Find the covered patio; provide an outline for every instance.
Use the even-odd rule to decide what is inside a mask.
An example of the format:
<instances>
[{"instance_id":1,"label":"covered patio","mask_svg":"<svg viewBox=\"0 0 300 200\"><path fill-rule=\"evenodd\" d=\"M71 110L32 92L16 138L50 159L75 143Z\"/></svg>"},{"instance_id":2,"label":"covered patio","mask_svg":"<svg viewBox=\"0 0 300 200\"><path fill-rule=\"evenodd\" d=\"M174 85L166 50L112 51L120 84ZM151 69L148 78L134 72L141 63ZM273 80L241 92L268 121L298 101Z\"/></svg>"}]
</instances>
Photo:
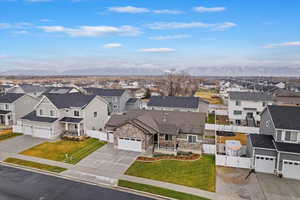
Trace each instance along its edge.
<instances>
[{"instance_id":1,"label":"covered patio","mask_svg":"<svg viewBox=\"0 0 300 200\"><path fill-rule=\"evenodd\" d=\"M65 117L60 120L60 121L63 125L64 129L63 134L65 136L71 136L78 137L83 136L85 135L83 127L83 122L82 124L83 118L75 118L69 117Z\"/></svg>"}]
</instances>

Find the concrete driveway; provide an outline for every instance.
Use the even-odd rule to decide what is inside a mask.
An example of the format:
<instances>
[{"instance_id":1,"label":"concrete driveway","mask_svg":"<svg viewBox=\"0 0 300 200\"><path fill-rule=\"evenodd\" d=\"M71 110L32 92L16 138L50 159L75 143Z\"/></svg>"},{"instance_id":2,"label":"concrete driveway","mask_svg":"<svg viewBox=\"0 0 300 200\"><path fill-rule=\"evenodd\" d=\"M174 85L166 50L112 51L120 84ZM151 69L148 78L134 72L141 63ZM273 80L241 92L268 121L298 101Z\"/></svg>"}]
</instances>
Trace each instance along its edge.
<instances>
[{"instance_id":1,"label":"concrete driveway","mask_svg":"<svg viewBox=\"0 0 300 200\"><path fill-rule=\"evenodd\" d=\"M221 195L223 195L223 199L226 200L265 200L265 197L263 191L260 186L255 174L251 174L246 180L246 178L249 173L249 170L236 168L222 167L217 167L216 186L216 192Z\"/></svg>"},{"instance_id":2,"label":"concrete driveway","mask_svg":"<svg viewBox=\"0 0 300 200\"><path fill-rule=\"evenodd\" d=\"M299 200L300 198L300 181L290 179L280 178L276 176L267 174L257 173L256 172L256 176L263 191L267 200Z\"/></svg>"},{"instance_id":3,"label":"concrete driveway","mask_svg":"<svg viewBox=\"0 0 300 200\"><path fill-rule=\"evenodd\" d=\"M0 159L3 160L8 155L13 154L11 155L16 154L34 146L35 146L44 142L48 140L38 138L34 138L30 136L21 135L23 136L19 136L2 141L0 141Z\"/></svg>"},{"instance_id":4,"label":"concrete driveway","mask_svg":"<svg viewBox=\"0 0 300 200\"><path fill-rule=\"evenodd\" d=\"M112 144L107 144L84 159L74 166L73 171L80 171L91 174L99 176L103 176L113 178L117 178L121 176L135 160L141 153L119 150L115 149ZM70 171L65 173L69 175Z\"/></svg>"}]
</instances>

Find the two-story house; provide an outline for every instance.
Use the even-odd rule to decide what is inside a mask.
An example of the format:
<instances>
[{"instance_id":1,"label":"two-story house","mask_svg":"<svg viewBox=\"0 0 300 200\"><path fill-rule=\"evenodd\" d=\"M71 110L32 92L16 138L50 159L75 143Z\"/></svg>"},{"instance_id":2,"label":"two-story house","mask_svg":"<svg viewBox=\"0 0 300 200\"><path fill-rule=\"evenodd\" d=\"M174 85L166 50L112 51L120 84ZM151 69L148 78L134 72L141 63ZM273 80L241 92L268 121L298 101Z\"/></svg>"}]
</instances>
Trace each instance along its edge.
<instances>
[{"instance_id":1,"label":"two-story house","mask_svg":"<svg viewBox=\"0 0 300 200\"><path fill-rule=\"evenodd\" d=\"M0 123L1 127L8 127L15 124L20 118L26 114L27 114L33 110L34 106L38 103L38 99L28 95L15 93L9 93L3 94L5 93L1 94L0 95Z\"/></svg>"},{"instance_id":2,"label":"two-story house","mask_svg":"<svg viewBox=\"0 0 300 200\"><path fill-rule=\"evenodd\" d=\"M126 104L129 99L133 97L133 96L130 90L120 89L113 89L95 88L84 88L87 93L97 95L103 97L109 104L109 112L116 113L122 113L126 111Z\"/></svg>"},{"instance_id":3,"label":"two-story house","mask_svg":"<svg viewBox=\"0 0 300 200\"><path fill-rule=\"evenodd\" d=\"M22 133L24 134L42 138L52 139L56 138L62 134L78 136L82 136L86 134L86 130L102 130L104 127L108 119L108 104L105 99L96 95L86 95L79 93L72 93L68 94L45 94L40 101L35 107L33 111L21 118Z\"/></svg>"},{"instance_id":4,"label":"two-story house","mask_svg":"<svg viewBox=\"0 0 300 200\"><path fill-rule=\"evenodd\" d=\"M48 90L47 88L41 85L25 84L20 84L7 90L7 93L14 93L27 94L31 96L36 97L36 98L41 96L42 94Z\"/></svg>"},{"instance_id":5,"label":"two-story house","mask_svg":"<svg viewBox=\"0 0 300 200\"><path fill-rule=\"evenodd\" d=\"M269 173L288 178L296 179L300 179L300 107L288 106L270 105L263 111L261 115L260 134L251 134L249 137L249 153L253 161L252 168L259 172Z\"/></svg>"},{"instance_id":6,"label":"two-story house","mask_svg":"<svg viewBox=\"0 0 300 200\"><path fill-rule=\"evenodd\" d=\"M158 110L171 111L192 112L197 112L208 113L208 109L209 103L201 98L199 97L192 97L172 96L152 96L147 104L147 109L150 110Z\"/></svg>"},{"instance_id":7,"label":"two-story house","mask_svg":"<svg viewBox=\"0 0 300 200\"><path fill-rule=\"evenodd\" d=\"M228 114L229 120L232 124L239 125L255 126L259 126L260 120L260 115L261 113L267 105L272 105L273 101L272 95L268 94L269 93L255 92L229 92L228 105Z\"/></svg>"}]
</instances>

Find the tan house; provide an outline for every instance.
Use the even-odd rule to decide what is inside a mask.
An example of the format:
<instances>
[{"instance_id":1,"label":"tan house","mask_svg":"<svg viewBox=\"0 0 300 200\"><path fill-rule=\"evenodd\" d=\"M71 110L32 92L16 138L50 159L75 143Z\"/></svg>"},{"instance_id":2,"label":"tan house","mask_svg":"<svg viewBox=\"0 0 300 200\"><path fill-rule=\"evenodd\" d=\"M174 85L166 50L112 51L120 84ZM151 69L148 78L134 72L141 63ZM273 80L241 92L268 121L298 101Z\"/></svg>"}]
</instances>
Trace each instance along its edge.
<instances>
[{"instance_id":1,"label":"tan house","mask_svg":"<svg viewBox=\"0 0 300 200\"><path fill-rule=\"evenodd\" d=\"M105 127L108 132L112 132L114 136L114 142L115 148L125 150L141 152L149 151L151 152L175 153L178 151L186 151L200 153L202 152L202 148L206 116L206 114L204 113L169 111L139 110L133 110L121 115L113 115L107 123Z\"/></svg>"}]
</instances>

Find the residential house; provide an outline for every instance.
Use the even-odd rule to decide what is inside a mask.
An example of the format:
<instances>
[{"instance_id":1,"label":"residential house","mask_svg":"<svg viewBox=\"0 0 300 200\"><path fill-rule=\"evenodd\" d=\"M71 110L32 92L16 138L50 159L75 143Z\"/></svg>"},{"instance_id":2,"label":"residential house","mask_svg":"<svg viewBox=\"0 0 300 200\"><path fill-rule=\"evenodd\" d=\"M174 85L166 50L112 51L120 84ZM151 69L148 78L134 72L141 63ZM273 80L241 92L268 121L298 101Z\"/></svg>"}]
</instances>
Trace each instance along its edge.
<instances>
[{"instance_id":1,"label":"residential house","mask_svg":"<svg viewBox=\"0 0 300 200\"><path fill-rule=\"evenodd\" d=\"M46 87L40 85L26 84L21 84L7 90L7 93L14 93L27 94L34 97L39 97L45 92L48 90Z\"/></svg>"},{"instance_id":2,"label":"residential house","mask_svg":"<svg viewBox=\"0 0 300 200\"><path fill-rule=\"evenodd\" d=\"M208 107L209 103L201 98L199 97L192 97L172 96L155 96L151 97L147 105L147 109L150 110L159 110L172 111L193 112L199 112L208 113Z\"/></svg>"},{"instance_id":3,"label":"residential house","mask_svg":"<svg viewBox=\"0 0 300 200\"><path fill-rule=\"evenodd\" d=\"M251 134L249 137L249 153L253 159L253 169L259 172L269 173L288 178L296 179L300 179L300 111L300 107L288 106L270 105L262 112L261 117L260 134Z\"/></svg>"},{"instance_id":4,"label":"residential house","mask_svg":"<svg viewBox=\"0 0 300 200\"><path fill-rule=\"evenodd\" d=\"M86 95L79 93L72 93L68 94L45 94L40 101L35 107L33 111L21 118L20 124L23 134L30 135L37 137L50 139L54 139L61 135L61 134L77 136L81 136L85 135L87 130L103 130L104 126L108 119L108 104L105 99L96 95Z\"/></svg>"},{"instance_id":5,"label":"residential house","mask_svg":"<svg viewBox=\"0 0 300 200\"><path fill-rule=\"evenodd\" d=\"M300 104L300 92L295 92L287 90L282 89L278 89L274 91L273 90L272 94L274 98L275 104L280 105L290 105L299 106Z\"/></svg>"},{"instance_id":6,"label":"residential house","mask_svg":"<svg viewBox=\"0 0 300 200\"><path fill-rule=\"evenodd\" d=\"M228 112L229 120L232 124L241 125L254 126L258 126L260 122L260 115L261 113L267 105L273 104L273 100L272 95L271 95L267 93L257 92L231 92L229 93L228 104Z\"/></svg>"},{"instance_id":7,"label":"residential house","mask_svg":"<svg viewBox=\"0 0 300 200\"><path fill-rule=\"evenodd\" d=\"M130 98L126 103L126 111L131 110L135 110L142 109L142 103L141 99L137 98Z\"/></svg>"},{"instance_id":8,"label":"residential house","mask_svg":"<svg viewBox=\"0 0 300 200\"><path fill-rule=\"evenodd\" d=\"M55 94L61 94L76 93L80 92L83 93L87 93L84 91L85 90L80 88L74 87L47 87L48 90L44 93Z\"/></svg>"},{"instance_id":9,"label":"residential house","mask_svg":"<svg viewBox=\"0 0 300 200\"><path fill-rule=\"evenodd\" d=\"M202 152L202 148L206 116L204 113L192 112L164 111L142 110L133 110L121 115L112 115L106 125L106 130L113 133L114 137L114 142L115 148L125 150L141 152L159 152L176 154L177 151L188 151L200 153Z\"/></svg>"},{"instance_id":10,"label":"residential house","mask_svg":"<svg viewBox=\"0 0 300 200\"><path fill-rule=\"evenodd\" d=\"M9 93L5 94L0 94L0 123L1 127L7 127L16 124L17 120L19 120L23 115L27 114L33 110L34 106L38 103L38 99L28 95L15 93Z\"/></svg>"},{"instance_id":11,"label":"residential house","mask_svg":"<svg viewBox=\"0 0 300 200\"><path fill-rule=\"evenodd\" d=\"M109 104L110 111L114 113L122 113L126 111L126 103L131 97L132 99L132 94L129 90L121 89L112 89L94 88L83 88L90 94L92 94L100 96L106 99L106 100Z\"/></svg>"}]
</instances>

